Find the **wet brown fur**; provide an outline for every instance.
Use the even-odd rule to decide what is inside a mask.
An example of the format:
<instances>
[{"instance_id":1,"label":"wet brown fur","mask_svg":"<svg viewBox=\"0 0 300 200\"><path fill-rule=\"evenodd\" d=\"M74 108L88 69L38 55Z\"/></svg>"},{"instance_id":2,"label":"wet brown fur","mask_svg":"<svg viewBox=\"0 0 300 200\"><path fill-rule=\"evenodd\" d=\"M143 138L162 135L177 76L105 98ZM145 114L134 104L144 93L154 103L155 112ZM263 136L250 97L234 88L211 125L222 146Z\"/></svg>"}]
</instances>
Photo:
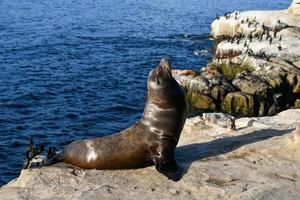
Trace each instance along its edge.
<instances>
[{"instance_id":1,"label":"wet brown fur","mask_svg":"<svg viewBox=\"0 0 300 200\"><path fill-rule=\"evenodd\" d=\"M75 141L65 148L62 155L63 161L86 169L94 168L97 169L123 169L145 167L155 163L157 170L169 176L169 172L172 173L177 171L177 166L174 155L174 150L178 142L187 114L187 102L184 92L176 81L172 76L169 61L163 58L158 67L151 71L148 78L148 89L147 100L142 118L135 124L121 132L109 136L88 140ZM89 149L86 144L88 143L94 148L97 158L88 162L87 157Z\"/></svg>"}]
</instances>

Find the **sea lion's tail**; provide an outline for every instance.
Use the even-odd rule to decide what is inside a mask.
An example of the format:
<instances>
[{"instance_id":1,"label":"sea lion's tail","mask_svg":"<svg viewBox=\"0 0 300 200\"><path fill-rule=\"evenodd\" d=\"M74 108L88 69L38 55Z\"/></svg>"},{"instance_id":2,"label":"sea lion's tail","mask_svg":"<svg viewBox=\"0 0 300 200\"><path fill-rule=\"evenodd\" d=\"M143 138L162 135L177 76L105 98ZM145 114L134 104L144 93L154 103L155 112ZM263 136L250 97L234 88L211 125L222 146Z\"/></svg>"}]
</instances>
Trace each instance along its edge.
<instances>
[{"instance_id":1,"label":"sea lion's tail","mask_svg":"<svg viewBox=\"0 0 300 200\"><path fill-rule=\"evenodd\" d=\"M63 151L56 151L55 147L50 147L46 156L41 155L44 149L44 145L40 145L34 144L33 140L31 137L30 140L29 144L27 148L26 155L26 159L23 164L23 169L33 168L45 166L48 166L56 163L62 161L63 157Z\"/></svg>"}]
</instances>

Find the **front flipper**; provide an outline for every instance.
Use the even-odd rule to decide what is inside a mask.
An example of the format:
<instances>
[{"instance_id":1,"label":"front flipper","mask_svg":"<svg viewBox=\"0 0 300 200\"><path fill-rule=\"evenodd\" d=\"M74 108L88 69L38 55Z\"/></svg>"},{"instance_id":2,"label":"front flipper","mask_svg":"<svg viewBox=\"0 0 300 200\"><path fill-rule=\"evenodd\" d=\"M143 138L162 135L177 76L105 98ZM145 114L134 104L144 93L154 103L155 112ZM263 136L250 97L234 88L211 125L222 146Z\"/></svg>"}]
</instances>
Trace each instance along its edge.
<instances>
[{"instance_id":1,"label":"front flipper","mask_svg":"<svg viewBox=\"0 0 300 200\"><path fill-rule=\"evenodd\" d=\"M154 163L157 170L158 171L174 181L176 181L180 180L181 176L179 172L179 168L176 161L174 157L174 148L169 146L156 144L154 144L148 147L150 152L151 152L151 158Z\"/></svg>"}]
</instances>

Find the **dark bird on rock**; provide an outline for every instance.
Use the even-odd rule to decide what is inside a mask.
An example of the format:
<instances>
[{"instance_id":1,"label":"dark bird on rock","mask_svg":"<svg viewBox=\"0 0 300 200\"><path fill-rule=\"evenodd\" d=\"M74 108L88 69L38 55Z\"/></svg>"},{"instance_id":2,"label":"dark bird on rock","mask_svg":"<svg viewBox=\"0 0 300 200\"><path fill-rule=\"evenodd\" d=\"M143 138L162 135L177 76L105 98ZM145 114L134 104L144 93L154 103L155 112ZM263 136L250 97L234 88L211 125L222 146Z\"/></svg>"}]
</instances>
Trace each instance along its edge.
<instances>
[{"instance_id":1,"label":"dark bird on rock","mask_svg":"<svg viewBox=\"0 0 300 200\"><path fill-rule=\"evenodd\" d=\"M274 25L276 26L273 26L272 30L274 33L277 32L275 33L279 32L284 29L289 28L293 28L293 26L291 26L285 23L280 22L280 20L278 20L277 24Z\"/></svg>"},{"instance_id":2,"label":"dark bird on rock","mask_svg":"<svg viewBox=\"0 0 300 200\"><path fill-rule=\"evenodd\" d=\"M268 36L266 36L266 40L268 40L271 36L268 31L266 35Z\"/></svg>"},{"instance_id":3,"label":"dark bird on rock","mask_svg":"<svg viewBox=\"0 0 300 200\"><path fill-rule=\"evenodd\" d=\"M227 14L225 17L226 19L230 18L230 14Z\"/></svg>"},{"instance_id":4,"label":"dark bird on rock","mask_svg":"<svg viewBox=\"0 0 300 200\"><path fill-rule=\"evenodd\" d=\"M237 20L237 18L238 12L235 12L235 20Z\"/></svg>"},{"instance_id":5,"label":"dark bird on rock","mask_svg":"<svg viewBox=\"0 0 300 200\"><path fill-rule=\"evenodd\" d=\"M282 47L280 43L279 42L278 49L280 52L282 49Z\"/></svg>"},{"instance_id":6,"label":"dark bird on rock","mask_svg":"<svg viewBox=\"0 0 300 200\"><path fill-rule=\"evenodd\" d=\"M280 35L279 40L280 42L282 39L282 35Z\"/></svg>"},{"instance_id":7,"label":"dark bird on rock","mask_svg":"<svg viewBox=\"0 0 300 200\"><path fill-rule=\"evenodd\" d=\"M231 40L231 44L232 43L234 42L236 37L238 36L234 35Z\"/></svg>"},{"instance_id":8,"label":"dark bird on rock","mask_svg":"<svg viewBox=\"0 0 300 200\"><path fill-rule=\"evenodd\" d=\"M272 37L270 37L269 44L272 44Z\"/></svg>"},{"instance_id":9,"label":"dark bird on rock","mask_svg":"<svg viewBox=\"0 0 300 200\"><path fill-rule=\"evenodd\" d=\"M249 37L249 40L251 43L253 38L252 33L250 33L248 39Z\"/></svg>"},{"instance_id":10,"label":"dark bird on rock","mask_svg":"<svg viewBox=\"0 0 300 200\"><path fill-rule=\"evenodd\" d=\"M273 116L277 114L281 109L283 101L283 94L281 93L275 93L273 96L273 105L269 108L268 112L268 116Z\"/></svg>"}]
</instances>

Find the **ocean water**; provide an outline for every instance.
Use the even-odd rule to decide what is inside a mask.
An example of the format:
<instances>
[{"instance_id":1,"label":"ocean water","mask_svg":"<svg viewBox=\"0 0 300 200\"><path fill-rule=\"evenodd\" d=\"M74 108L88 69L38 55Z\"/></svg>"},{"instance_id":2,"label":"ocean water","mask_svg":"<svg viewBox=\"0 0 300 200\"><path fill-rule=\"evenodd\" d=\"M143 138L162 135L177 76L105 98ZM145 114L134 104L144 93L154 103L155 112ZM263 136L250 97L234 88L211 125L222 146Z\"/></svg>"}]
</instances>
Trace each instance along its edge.
<instances>
[{"instance_id":1,"label":"ocean water","mask_svg":"<svg viewBox=\"0 0 300 200\"><path fill-rule=\"evenodd\" d=\"M149 71L158 64L160 59L164 56L168 56L174 68L189 68L198 70L211 59L211 48L214 42L207 37L210 31L210 25L216 15L235 10L270 9L282 9L287 8L291 1L273 0L242 1L234 0L163 0L150 1L118 0L109 1L102 0L0 0L0 186L6 183L19 175L25 156L26 148L31 135L35 142L45 144L46 148L50 146L60 147L76 139L91 138L111 134L128 127L141 117L146 99L146 82ZM200 36L196 38L188 37L194 34Z\"/></svg>"}]
</instances>

